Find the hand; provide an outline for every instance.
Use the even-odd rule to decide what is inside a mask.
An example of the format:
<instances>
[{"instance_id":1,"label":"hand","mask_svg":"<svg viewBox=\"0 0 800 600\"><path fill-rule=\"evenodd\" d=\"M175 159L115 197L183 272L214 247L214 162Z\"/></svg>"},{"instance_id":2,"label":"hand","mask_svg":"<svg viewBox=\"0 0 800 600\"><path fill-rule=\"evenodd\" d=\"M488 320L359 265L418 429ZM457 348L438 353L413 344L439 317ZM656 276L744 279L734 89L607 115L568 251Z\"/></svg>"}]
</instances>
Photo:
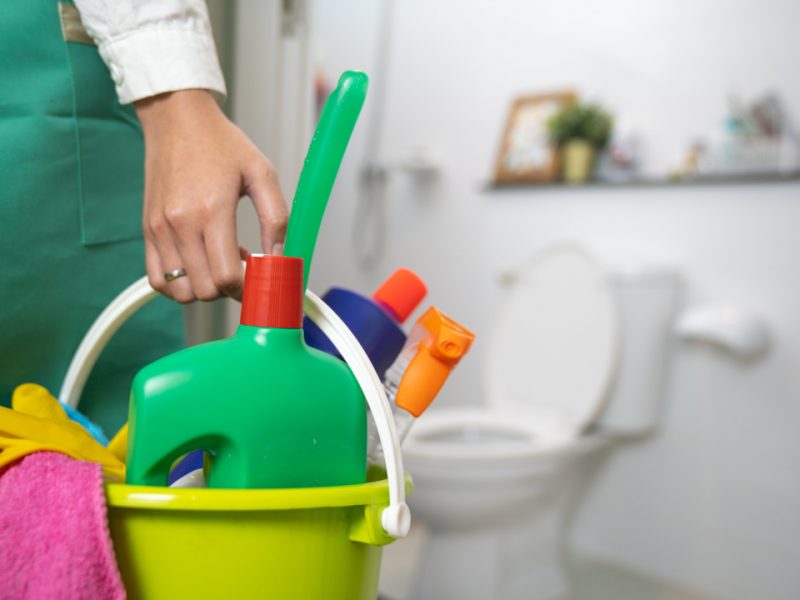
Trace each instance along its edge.
<instances>
[{"instance_id":1,"label":"hand","mask_svg":"<svg viewBox=\"0 0 800 600\"><path fill-rule=\"evenodd\" d=\"M236 234L236 207L241 196L247 195L252 199L259 219L263 252L281 254L288 218L288 213L273 166L242 132L226 118L209 92L202 90L184 90L151 97L134 103L144 134L146 154L143 222L147 271L150 284L161 293L181 303L188 303L197 299L208 301L224 296L241 299L243 279L241 253ZM163 273L184 268L188 275L166 283Z\"/></svg>"}]
</instances>

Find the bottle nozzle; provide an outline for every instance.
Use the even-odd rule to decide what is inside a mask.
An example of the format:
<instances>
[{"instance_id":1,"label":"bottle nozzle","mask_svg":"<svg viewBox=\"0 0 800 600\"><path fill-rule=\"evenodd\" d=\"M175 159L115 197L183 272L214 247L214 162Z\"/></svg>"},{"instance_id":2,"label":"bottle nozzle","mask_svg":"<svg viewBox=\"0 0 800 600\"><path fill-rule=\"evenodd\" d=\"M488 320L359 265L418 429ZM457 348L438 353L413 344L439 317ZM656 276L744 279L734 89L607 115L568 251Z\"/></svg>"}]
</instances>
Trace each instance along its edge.
<instances>
[{"instance_id":1,"label":"bottle nozzle","mask_svg":"<svg viewBox=\"0 0 800 600\"><path fill-rule=\"evenodd\" d=\"M451 372L469 350L476 335L434 307L430 307L418 320L409 339L419 339L418 351L409 364L399 384L396 396L396 404L416 417L424 412L436 396Z\"/></svg>"}]
</instances>

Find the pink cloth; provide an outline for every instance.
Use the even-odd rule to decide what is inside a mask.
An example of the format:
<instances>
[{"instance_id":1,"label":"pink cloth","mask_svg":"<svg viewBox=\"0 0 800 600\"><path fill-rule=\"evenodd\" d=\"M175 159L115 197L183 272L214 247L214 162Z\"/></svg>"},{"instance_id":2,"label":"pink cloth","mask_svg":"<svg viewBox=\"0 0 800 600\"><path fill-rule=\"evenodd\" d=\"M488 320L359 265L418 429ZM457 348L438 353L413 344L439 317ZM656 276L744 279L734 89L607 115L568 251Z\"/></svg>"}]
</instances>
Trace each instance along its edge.
<instances>
[{"instance_id":1,"label":"pink cloth","mask_svg":"<svg viewBox=\"0 0 800 600\"><path fill-rule=\"evenodd\" d=\"M88 600L125 599L125 592L117 566L108 528L101 466L94 463L78 461L64 455L50 452L38 452L27 456L6 469L0 476L0 599L19 600Z\"/></svg>"}]
</instances>

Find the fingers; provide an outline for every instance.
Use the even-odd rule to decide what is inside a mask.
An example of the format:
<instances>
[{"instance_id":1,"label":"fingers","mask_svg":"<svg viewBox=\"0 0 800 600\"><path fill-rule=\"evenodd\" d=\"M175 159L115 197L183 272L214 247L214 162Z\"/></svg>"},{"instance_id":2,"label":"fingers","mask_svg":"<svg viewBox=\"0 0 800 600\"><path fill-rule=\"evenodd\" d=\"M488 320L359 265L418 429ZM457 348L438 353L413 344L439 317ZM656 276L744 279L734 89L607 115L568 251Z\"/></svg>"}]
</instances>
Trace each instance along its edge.
<instances>
[{"instance_id":1,"label":"fingers","mask_svg":"<svg viewBox=\"0 0 800 600\"><path fill-rule=\"evenodd\" d=\"M219 298L221 294L212 278L209 263L203 238L200 232L191 225L172 225L175 233L175 242L181 257L183 267L187 274L186 278L190 285L194 298L204 301L212 301Z\"/></svg>"},{"instance_id":2,"label":"fingers","mask_svg":"<svg viewBox=\"0 0 800 600\"><path fill-rule=\"evenodd\" d=\"M204 217L201 210L194 208L191 213L169 208L163 218L151 221L145 243L147 272L151 286L163 294L181 303L188 303L196 300L211 301L223 296L241 299L243 280L242 260L246 257L247 251L237 245L235 207L228 211L226 205L220 205L215 214ZM182 268L186 271L186 275L167 283L163 273Z\"/></svg>"},{"instance_id":3,"label":"fingers","mask_svg":"<svg viewBox=\"0 0 800 600\"><path fill-rule=\"evenodd\" d=\"M220 210L214 217L204 236L206 254L210 271L210 279L218 291L226 296L240 300L242 295L243 275L242 261L246 255L242 254L243 249L238 246L236 235L236 221L235 210Z\"/></svg>"},{"instance_id":4,"label":"fingers","mask_svg":"<svg viewBox=\"0 0 800 600\"><path fill-rule=\"evenodd\" d=\"M145 238L146 264L149 281L152 287L161 293L181 303L190 303L196 299L190 280L189 269L176 245L174 236L169 223L164 215L157 214L152 216L145 225L146 233ZM164 274L182 268L186 270L187 276L178 278L167 283Z\"/></svg>"},{"instance_id":5,"label":"fingers","mask_svg":"<svg viewBox=\"0 0 800 600\"><path fill-rule=\"evenodd\" d=\"M148 279L152 288L164 295L171 297L167 283L164 277L164 270L162 266L158 250L148 231L145 232L145 262Z\"/></svg>"},{"instance_id":6,"label":"fingers","mask_svg":"<svg viewBox=\"0 0 800 600\"><path fill-rule=\"evenodd\" d=\"M259 219L262 245L264 252L270 254L282 254L289 214L274 168L268 160L257 162L246 174L246 191L252 200Z\"/></svg>"}]
</instances>

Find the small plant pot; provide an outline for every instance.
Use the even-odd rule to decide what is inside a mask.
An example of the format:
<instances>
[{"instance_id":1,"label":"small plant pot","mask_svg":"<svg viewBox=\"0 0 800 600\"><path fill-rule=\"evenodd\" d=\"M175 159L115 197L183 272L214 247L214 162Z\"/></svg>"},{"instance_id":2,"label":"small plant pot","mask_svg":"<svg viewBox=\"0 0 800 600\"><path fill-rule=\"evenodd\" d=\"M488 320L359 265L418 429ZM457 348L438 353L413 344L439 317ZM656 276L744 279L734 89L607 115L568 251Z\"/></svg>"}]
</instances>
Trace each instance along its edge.
<instances>
[{"instance_id":1,"label":"small plant pot","mask_svg":"<svg viewBox=\"0 0 800 600\"><path fill-rule=\"evenodd\" d=\"M584 183L590 179L594 170L596 155L596 150L592 144L584 140L576 139L565 143L562 150L562 172L564 181L571 184L577 184Z\"/></svg>"}]
</instances>

